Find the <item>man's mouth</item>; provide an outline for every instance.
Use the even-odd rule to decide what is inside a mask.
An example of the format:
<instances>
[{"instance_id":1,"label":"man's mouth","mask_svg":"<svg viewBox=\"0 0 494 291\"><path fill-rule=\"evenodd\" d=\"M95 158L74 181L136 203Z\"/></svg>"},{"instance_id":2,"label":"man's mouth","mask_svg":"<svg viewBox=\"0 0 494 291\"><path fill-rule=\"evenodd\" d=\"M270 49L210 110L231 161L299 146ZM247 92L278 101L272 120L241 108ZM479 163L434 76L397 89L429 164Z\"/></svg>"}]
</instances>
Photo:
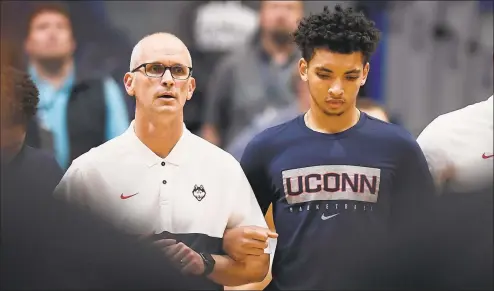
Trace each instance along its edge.
<instances>
[{"instance_id":1,"label":"man's mouth","mask_svg":"<svg viewBox=\"0 0 494 291\"><path fill-rule=\"evenodd\" d=\"M344 101L342 100L337 100L333 99L331 100L327 100L326 103L329 107L334 108L338 108L343 105Z\"/></svg>"},{"instance_id":2,"label":"man's mouth","mask_svg":"<svg viewBox=\"0 0 494 291\"><path fill-rule=\"evenodd\" d=\"M175 97L173 95L169 94L165 94L158 96L158 98L169 99L175 99Z\"/></svg>"}]
</instances>

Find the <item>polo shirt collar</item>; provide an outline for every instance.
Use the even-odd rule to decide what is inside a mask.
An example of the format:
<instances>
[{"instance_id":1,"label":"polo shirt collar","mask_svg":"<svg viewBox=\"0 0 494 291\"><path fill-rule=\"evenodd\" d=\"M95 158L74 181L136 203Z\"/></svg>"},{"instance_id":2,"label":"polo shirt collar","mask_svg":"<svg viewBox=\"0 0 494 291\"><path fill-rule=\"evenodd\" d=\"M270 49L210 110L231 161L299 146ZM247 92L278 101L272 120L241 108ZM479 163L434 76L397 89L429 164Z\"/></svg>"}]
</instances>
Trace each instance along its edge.
<instances>
[{"instance_id":1,"label":"polo shirt collar","mask_svg":"<svg viewBox=\"0 0 494 291\"><path fill-rule=\"evenodd\" d=\"M189 142L191 133L186 127L184 123L183 127L183 131L182 135L167 157L162 158L157 155L152 151L136 136L134 126L134 121L132 121L129 127L125 133L125 137L127 145L132 155L135 155L139 160L143 162L149 167L159 164L163 162L177 166L183 165L185 163L187 155L187 149Z\"/></svg>"}]
</instances>

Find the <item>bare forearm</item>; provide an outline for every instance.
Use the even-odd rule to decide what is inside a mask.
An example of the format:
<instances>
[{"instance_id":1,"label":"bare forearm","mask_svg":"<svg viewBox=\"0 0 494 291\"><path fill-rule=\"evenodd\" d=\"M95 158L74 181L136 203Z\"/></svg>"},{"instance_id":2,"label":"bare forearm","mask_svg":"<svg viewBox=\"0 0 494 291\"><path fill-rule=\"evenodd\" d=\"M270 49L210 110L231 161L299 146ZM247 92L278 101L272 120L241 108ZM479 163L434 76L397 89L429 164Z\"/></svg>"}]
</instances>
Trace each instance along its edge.
<instances>
[{"instance_id":1,"label":"bare forearm","mask_svg":"<svg viewBox=\"0 0 494 291\"><path fill-rule=\"evenodd\" d=\"M213 257L216 262L213 272L208 276L213 282L226 286L236 286L261 281L265 278L269 268L269 256L266 255L241 262L236 261L227 256L213 255Z\"/></svg>"},{"instance_id":2,"label":"bare forearm","mask_svg":"<svg viewBox=\"0 0 494 291\"><path fill-rule=\"evenodd\" d=\"M266 277L265 277L263 281L259 282L245 284L237 286L225 286L224 290L264 290L272 280L272 277L270 272L269 271Z\"/></svg>"}]
</instances>

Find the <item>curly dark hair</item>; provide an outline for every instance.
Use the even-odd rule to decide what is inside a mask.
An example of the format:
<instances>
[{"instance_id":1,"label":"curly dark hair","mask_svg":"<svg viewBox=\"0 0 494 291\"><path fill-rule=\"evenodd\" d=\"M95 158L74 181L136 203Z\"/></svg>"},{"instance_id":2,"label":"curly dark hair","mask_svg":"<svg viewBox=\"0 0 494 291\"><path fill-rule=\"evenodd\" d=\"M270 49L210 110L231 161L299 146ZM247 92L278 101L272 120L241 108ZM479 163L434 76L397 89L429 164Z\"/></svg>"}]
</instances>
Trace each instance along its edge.
<instances>
[{"instance_id":1,"label":"curly dark hair","mask_svg":"<svg viewBox=\"0 0 494 291\"><path fill-rule=\"evenodd\" d=\"M369 61L370 57L375 50L380 37L380 31L375 27L375 23L364 16L362 12L356 13L351 7L344 9L339 5L335 5L334 12L330 12L326 5L322 13L313 14L301 20L294 34L295 43L299 46L304 59L309 62L317 48L324 48L337 53L347 54L355 52L360 52L363 54L364 64Z\"/></svg>"},{"instance_id":2,"label":"curly dark hair","mask_svg":"<svg viewBox=\"0 0 494 291\"><path fill-rule=\"evenodd\" d=\"M39 91L27 72L19 69L19 65L17 61L17 57L16 48L9 43L3 42L1 46L0 77L0 95L2 106L6 106L6 108L9 112L8 116L13 119L6 121L10 123L22 123L27 124L31 117L35 115L37 111L37 106L39 102Z\"/></svg>"}]
</instances>

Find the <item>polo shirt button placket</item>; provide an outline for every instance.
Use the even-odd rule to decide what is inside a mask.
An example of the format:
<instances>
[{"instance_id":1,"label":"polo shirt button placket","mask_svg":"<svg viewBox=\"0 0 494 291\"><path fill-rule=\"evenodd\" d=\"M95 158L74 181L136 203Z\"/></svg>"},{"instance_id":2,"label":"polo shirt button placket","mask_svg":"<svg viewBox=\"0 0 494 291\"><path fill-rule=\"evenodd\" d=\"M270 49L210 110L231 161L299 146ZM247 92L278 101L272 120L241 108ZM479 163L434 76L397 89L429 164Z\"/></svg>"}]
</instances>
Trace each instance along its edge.
<instances>
[{"instance_id":1,"label":"polo shirt button placket","mask_svg":"<svg viewBox=\"0 0 494 291\"><path fill-rule=\"evenodd\" d=\"M166 164L163 160L161 163L161 167L162 165L164 167ZM168 181L164 180L161 182L165 185L168 183L166 182Z\"/></svg>"},{"instance_id":2,"label":"polo shirt button placket","mask_svg":"<svg viewBox=\"0 0 494 291\"><path fill-rule=\"evenodd\" d=\"M159 171L160 175L162 179L161 183L162 183L160 194L160 218L165 229L170 230L172 226L171 223L172 220L170 206L171 208L170 193L169 188L167 180L163 178L169 178L169 172L171 169L170 167L166 167L166 162L161 160L160 164L163 169Z\"/></svg>"}]
</instances>

